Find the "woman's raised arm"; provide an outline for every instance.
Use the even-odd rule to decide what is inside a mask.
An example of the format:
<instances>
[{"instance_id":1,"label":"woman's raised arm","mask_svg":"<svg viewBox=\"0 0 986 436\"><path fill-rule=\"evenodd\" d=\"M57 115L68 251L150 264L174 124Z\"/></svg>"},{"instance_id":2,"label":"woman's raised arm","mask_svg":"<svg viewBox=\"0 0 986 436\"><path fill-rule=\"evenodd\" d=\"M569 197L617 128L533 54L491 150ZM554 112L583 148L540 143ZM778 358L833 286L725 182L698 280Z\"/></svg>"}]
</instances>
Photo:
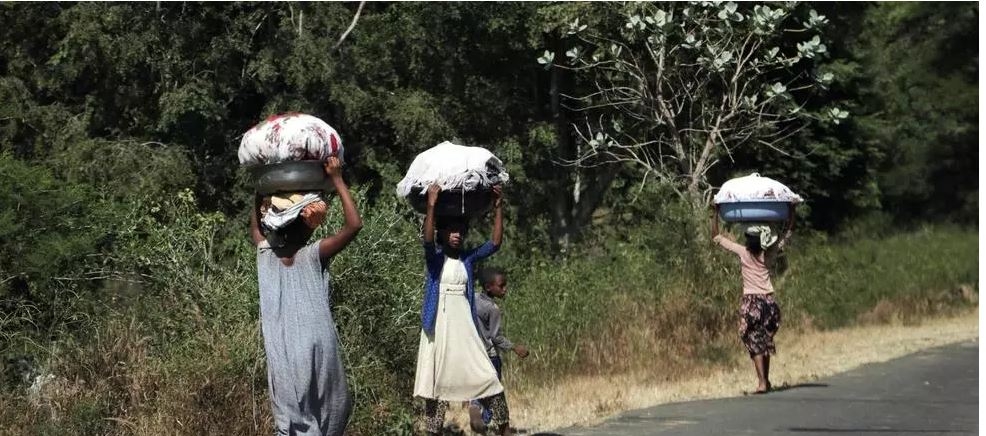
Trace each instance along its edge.
<instances>
[{"instance_id":1,"label":"woman's raised arm","mask_svg":"<svg viewBox=\"0 0 986 436\"><path fill-rule=\"evenodd\" d=\"M335 235L322 239L319 243L319 255L323 262L340 252L355 238L362 228L362 220L341 174L341 164L337 157L332 156L325 164L325 171L329 175L342 204L344 223L342 227Z\"/></svg>"}]
</instances>

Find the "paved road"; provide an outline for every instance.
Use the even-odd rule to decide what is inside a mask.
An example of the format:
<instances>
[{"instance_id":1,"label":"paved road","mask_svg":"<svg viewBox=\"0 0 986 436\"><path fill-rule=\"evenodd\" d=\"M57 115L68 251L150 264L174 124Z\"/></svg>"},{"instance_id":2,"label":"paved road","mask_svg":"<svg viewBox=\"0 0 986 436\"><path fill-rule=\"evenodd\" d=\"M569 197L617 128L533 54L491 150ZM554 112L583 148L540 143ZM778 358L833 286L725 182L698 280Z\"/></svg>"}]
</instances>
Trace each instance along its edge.
<instances>
[{"instance_id":1,"label":"paved road","mask_svg":"<svg viewBox=\"0 0 986 436\"><path fill-rule=\"evenodd\" d=\"M769 394L718 400L709 400L665 405L625 413L596 427L565 429L539 435L590 436L610 435L615 436L671 435L691 436L748 435L839 436L844 435L886 436L891 435L978 435L978 341L973 341L929 350L884 363L867 365L843 374Z\"/></svg>"}]
</instances>

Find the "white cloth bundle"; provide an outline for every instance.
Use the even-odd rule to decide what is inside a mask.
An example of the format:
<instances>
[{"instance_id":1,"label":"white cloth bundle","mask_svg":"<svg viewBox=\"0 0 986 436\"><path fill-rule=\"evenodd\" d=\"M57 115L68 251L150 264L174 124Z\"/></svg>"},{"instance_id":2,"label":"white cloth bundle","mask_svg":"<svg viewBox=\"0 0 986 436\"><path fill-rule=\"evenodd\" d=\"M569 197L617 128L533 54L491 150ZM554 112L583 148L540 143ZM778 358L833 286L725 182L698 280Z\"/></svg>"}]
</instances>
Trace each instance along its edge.
<instances>
[{"instance_id":1,"label":"white cloth bundle","mask_svg":"<svg viewBox=\"0 0 986 436\"><path fill-rule=\"evenodd\" d=\"M286 198L281 201L287 201L287 204L279 205L274 205L266 212L262 218L261 223L267 231L275 231L286 227L297 219L303 209L310 204L321 201L321 197L316 193L308 193L303 196L297 194L291 197L301 197L299 198ZM287 206L282 209L278 206Z\"/></svg>"},{"instance_id":2,"label":"white cloth bundle","mask_svg":"<svg viewBox=\"0 0 986 436\"><path fill-rule=\"evenodd\" d=\"M241 164L249 165L256 164L271 164L296 160L325 160L334 153L342 160L344 151L341 139L336 130L320 119L311 115L295 113L272 116L244 133L238 152L238 157Z\"/></svg>"},{"instance_id":3,"label":"white cloth bundle","mask_svg":"<svg viewBox=\"0 0 986 436\"><path fill-rule=\"evenodd\" d=\"M732 179L724 183L714 198L715 204L745 202L782 202L799 203L803 201L802 197L796 194L783 184L767 177L762 177L757 173L753 173L747 176Z\"/></svg>"},{"instance_id":4,"label":"white cloth bundle","mask_svg":"<svg viewBox=\"0 0 986 436\"><path fill-rule=\"evenodd\" d=\"M489 151L480 147L468 147L445 141L419 154L412 162L405 176L397 185L396 190L398 196L407 197L415 187L421 188L422 195L431 184L436 184L443 190L463 189L469 191L481 186L489 187L498 182L507 182L509 177L501 161Z\"/></svg>"}]
</instances>

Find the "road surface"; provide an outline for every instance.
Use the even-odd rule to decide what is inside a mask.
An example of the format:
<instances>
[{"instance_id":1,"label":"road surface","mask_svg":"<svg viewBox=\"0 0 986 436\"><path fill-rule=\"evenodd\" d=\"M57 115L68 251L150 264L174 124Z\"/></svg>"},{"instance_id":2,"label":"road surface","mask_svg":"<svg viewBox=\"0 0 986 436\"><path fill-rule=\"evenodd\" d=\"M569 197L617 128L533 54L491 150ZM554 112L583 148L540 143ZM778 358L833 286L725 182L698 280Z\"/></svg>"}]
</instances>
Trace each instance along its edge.
<instances>
[{"instance_id":1,"label":"road surface","mask_svg":"<svg viewBox=\"0 0 986 436\"><path fill-rule=\"evenodd\" d=\"M842 436L847 435L886 436L892 435L949 436L978 434L978 340L928 350L883 363L866 365L852 371L809 383L788 387L770 394L672 404L628 412L594 427L562 429L537 435L590 436L629 436L662 435L697 436L740 435Z\"/></svg>"}]
</instances>

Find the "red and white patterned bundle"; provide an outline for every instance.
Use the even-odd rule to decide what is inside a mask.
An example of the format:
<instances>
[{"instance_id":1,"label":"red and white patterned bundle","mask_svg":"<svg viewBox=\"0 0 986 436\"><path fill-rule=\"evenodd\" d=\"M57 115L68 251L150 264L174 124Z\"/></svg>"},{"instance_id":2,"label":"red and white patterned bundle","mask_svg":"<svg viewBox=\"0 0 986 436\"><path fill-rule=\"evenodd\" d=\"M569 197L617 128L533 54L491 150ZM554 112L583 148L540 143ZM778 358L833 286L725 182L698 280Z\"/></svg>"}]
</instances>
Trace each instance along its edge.
<instances>
[{"instance_id":1,"label":"red and white patterned bundle","mask_svg":"<svg viewBox=\"0 0 986 436\"><path fill-rule=\"evenodd\" d=\"M344 150L341 139L337 131L320 119L310 115L298 113L289 113L271 116L246 132L242 138L238 153L239 162L244 165L262 165L301 160L326 160L335 153L342 161Z\"/></svg>"}]
</instances>

